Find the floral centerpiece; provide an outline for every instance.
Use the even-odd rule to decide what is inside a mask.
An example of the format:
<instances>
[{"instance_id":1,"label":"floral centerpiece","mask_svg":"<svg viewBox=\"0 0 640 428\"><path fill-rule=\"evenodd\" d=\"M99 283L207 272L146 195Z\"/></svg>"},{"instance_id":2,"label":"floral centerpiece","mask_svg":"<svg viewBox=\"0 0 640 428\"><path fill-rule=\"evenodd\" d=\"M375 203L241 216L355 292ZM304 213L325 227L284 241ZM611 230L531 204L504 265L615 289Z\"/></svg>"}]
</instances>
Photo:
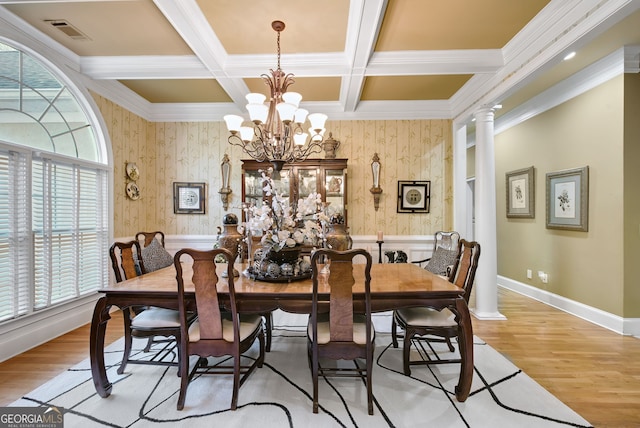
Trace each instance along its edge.
<instances>
[{"instance_id":1,"label":"floral centerpiece","mask_svg":"<svg viewBox=\"0 0 640 428\"><path fill-rule=\"evenodd\" d=\"M246 227L250 235L261 236L262 248L254 258L253 273L262 276L276 278L283 276L294 276L305 273L310 266L298 257L301 245L313 247L323 246L324 239L325 225L329 223L327 204L322 202L320 194L314 192L292 204L287 197L282 196L276 189L274 181L271 175L272 168L265 170L259 170L262 176L264 194L266 198L260 206L253 205L244 207L247 220ZM287 257L286 252L293 255Z\"/></svg>"}]
</instances>

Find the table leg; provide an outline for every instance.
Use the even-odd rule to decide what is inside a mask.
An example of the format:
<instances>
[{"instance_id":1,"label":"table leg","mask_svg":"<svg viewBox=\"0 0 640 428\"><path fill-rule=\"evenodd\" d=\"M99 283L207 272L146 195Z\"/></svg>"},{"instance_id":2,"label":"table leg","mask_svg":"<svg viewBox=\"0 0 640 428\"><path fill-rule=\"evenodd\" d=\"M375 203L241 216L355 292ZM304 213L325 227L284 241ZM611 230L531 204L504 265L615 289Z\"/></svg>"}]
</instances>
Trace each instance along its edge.
<instances>
[{"instance_id":1,"label":"table leg","mask_svg":"<svg viewBox=\"0 0 640 428\"><path fill-rule=\"evenodd\" d=\"M458 322L460 327L459 332L458 344L461 357L461 367L459 381L455 389L456 397L459 402L464 402L469 395L471 387L474 367L473 358L473 334L470 313L467 304L463 298L456 299L456 311L458 315Z\"/></svg>"},{"instance_id":2,"label":"table leg","mask_svg":"<svg viewBox=\"0 0 640 428\"><path fill-rule=\"evenodd\" d=\"M109 311L111 305L107 303L106 297L102 297L97 301L95 306L91 325L90 336L90 362L93 381L97 392L101 397L105 398L109 396L112 390L112 386L107 377L104 358L104 346L106 326L110 318Z\"/></svg>"}]
</instances>

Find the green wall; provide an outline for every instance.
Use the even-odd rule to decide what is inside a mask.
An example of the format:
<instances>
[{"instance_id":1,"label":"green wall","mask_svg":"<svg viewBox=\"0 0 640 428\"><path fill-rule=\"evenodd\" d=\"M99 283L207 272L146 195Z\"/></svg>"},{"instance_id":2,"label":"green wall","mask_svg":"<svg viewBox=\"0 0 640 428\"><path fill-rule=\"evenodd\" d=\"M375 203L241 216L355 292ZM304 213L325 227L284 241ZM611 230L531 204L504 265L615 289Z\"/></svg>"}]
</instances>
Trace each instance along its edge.
<instances>
[{"instance_id":1,"label":"green wall","mask_svg":"<svg viewBox=\"0 0 640 428\"><path fill-rule=\"evenodd\" d=\"M630 183L638 183L638 172L630 172L626 166L637 162L639 141L635 132L635 145L626 144L625 120L638 122L638 96L633 103L636 113L633 119L625 114L625 89L625 78L620 76L502 133L495 137L497 197L498 274L619 316L636 317L640 315L640 299L636 290L632 297L630 288L637 288L627 281L633 278L638 284L638 269L625 268L625 229L634 229L637 238L640 221L624 221L627 213L638 213L637 201L625 205L634 189L628 189ZM546 173L584 166L589 166L589 228L587 232L546 229ZM506 219L505 172L535 166L535 219ZM549 277L548 283L541 283L536 271L545 271ZM526 278L527 268L533 271L533 279ZM632 152L634 161L626 156Z\"/></svg>"},{"instance_id":2,"label":"green wall","mask_svg":"<svg viewBox=\"0 0 640 428\"><path fill-rule=\"evenodd\" d=\"M624 109L624 229L623 233L624 251L624 317L640 317L640 119L640 74L626 74L624 81L625 90Z\"/></svg>"}]
</instances>

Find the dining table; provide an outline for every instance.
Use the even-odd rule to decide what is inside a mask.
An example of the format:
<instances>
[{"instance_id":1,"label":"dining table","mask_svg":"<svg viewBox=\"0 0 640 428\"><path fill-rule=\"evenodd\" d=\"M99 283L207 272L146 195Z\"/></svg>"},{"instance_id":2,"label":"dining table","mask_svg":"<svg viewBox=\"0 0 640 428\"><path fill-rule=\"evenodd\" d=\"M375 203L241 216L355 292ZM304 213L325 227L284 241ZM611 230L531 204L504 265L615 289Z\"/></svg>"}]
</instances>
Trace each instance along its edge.
<instances>
[{"instance_id":1,"label":"dining table","mask_svg":"<svg viewBox=\"0 0 640 428\"><path fill-rule=\"evenodd\" d=\"M372 265L370 290L372 312L383 312L411 306L427 306L438 310L446 308L452 311L459 326L458 344L461 359L459 380L455 390L456 399L461 402L466 400L470 391L473 372L473 333L469 310L464 297L464 290L444 278L411 263L382 263ZM134 306L153 306L174 309L178 308L176 269L171 266L118 283L110 284L98 291L104 295L97 300L93 314L90 333L90 360L92 376L97 393L102 397L108 397L113 389L106 372L104 353L105 332L113 306L124 309ZM238 263L234 266L242 274L234 279L237 309L241 313L263 313L278 309L289 312L305 314L311 312L312 280L307 278L289 282L284 281L272 282L257 280L245 274L248 264ZM354 309L364 311L364 264L354 264ZM195 309L195 295L191 276L191 265L183 262L183 272L186 300L190 307ZM228 301L223 298L228 292L228 278L223 278L222 273L226 268L226 264L217 264L218 280L217 287L223 307ZM328 302L329 296L327 281L319 276L319 299Z\"/></svg>"}]
</instances>

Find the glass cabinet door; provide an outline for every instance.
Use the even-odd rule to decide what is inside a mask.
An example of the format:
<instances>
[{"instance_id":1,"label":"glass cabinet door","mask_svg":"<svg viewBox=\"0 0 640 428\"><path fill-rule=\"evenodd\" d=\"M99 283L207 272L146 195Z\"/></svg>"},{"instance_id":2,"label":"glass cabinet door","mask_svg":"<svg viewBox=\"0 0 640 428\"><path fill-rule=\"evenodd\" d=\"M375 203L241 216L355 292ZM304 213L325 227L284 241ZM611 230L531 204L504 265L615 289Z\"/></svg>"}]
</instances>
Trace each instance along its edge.
<instances>
[{"instance_id":1,"label":"glass cabinet door","mask_svg":"<svg viewBox=\"0 0 640 428\"><path fill-rule=\"evenodd\" d=\"M347 159L309 159L296 163L288 164L278 173L274 172L272 176L275 190L281 197L288 198L290 203L297 203L298 199L304 199L314 192L319 193L323 201L328 203L327 215L340 214L345 225L347 224L347 202L348 198L347 189ZM264 163L253 160L242 160L243 164L242 198L244 203L248 205L253 204L261 207L263 200L269 199L263 190L262 176L260 171L269 166Z\"/></svg>"},{"instance_id":2,"label":"glass cabinet door","mask_svg":"<svg viewBox=\"0 0 640 428\"><path fill-rule=\"evenodd\" d=\"M328 204L328 212L330 216L337 214L341 215L343 223L346 219L345 210L345 169L327 169L325 172L325 181L324 186L325 196L325 200Z\"/></svg>"},{"instance_id":3,"label":"glass cabinet door","mask_svg":"<svg viewBox=\"0 0 640 428\"><path fill-rule=\"evenodd\" d=\"M250 170L244 172L244 193L243 202L249 205L253 205L260 206L262 203L263 195L263 191L262 178L261 173L256 170Z\"/></svg>"},{"instance_id":4,"label":"glass cabinet door","mask_svg":"<svg viewBox=\"0 0 640 428\"><path fill-rule=\"evenodd\" d=\"M312 193L318 191L318 170L315 168L297 168L297 186L298 184L297 193L297 199L303 199L307 197Z\"/></svg>"}]
</instances>

